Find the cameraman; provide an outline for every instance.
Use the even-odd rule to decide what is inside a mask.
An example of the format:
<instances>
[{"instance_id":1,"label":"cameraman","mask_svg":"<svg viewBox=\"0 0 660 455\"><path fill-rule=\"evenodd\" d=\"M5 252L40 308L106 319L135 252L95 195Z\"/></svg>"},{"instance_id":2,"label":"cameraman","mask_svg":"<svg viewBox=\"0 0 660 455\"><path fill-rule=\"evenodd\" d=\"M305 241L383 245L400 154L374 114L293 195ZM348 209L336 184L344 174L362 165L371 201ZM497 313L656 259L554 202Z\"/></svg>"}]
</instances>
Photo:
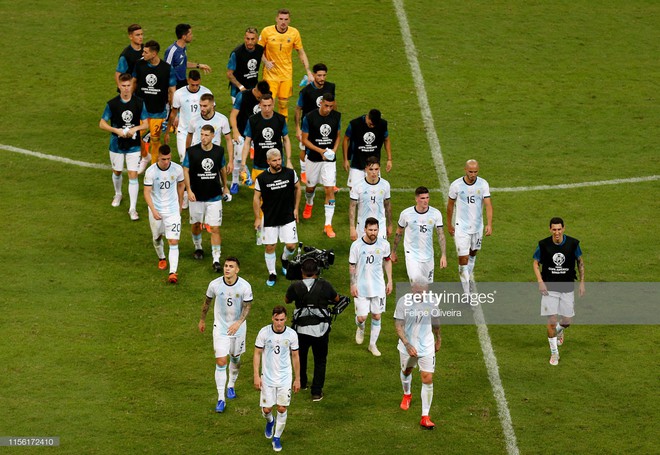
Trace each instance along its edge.
<instances>
[{"instance_id":1,"label":"cameraman","mask_svg":"<svg viewBox=\"0 0 660 455\"><path fill-rule=\"evenodd\" d=\"M329 282L317 276L320 272L316 259L308 258L301 263L301 267L303 279L290 284L285 296L285 303L295 303L292 328L298 333L301 380L301 389L307 389L307 363L309 347L312 348L314 359L314 374L311 389L312 400L317 402L322 400L329 340L329 334L331 327L331 311L327 306L339 303L340 297Z\"/></svg>"}]
</instances>

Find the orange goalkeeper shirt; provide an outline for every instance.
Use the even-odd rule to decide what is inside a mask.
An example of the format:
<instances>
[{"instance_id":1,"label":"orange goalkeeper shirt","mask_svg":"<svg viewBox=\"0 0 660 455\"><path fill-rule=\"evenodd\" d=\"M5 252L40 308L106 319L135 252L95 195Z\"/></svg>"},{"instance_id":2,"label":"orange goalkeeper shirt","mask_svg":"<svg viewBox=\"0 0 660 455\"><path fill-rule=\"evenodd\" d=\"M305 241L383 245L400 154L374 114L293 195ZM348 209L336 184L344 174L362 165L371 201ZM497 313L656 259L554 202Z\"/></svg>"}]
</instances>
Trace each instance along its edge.
<instances>
[{"instance_id":1,"label":"orange goalkeeper shirt","mask_svg":"<svg viewBox=\"0 0 660 455\"><path fill-rule=\"evenodd\" d=\"M264 55L267 60L274 62L274 69L268 70L264 65L263 72L263 78L267 80L282 81L293 80L293 74L292 53L294 49L299 50L303 48L302 42L300 34L296 28L289 26L286 32L280 33L274 24L263 29L259 39L258 43L264 47Z\"/></svg>"}]
</instances>

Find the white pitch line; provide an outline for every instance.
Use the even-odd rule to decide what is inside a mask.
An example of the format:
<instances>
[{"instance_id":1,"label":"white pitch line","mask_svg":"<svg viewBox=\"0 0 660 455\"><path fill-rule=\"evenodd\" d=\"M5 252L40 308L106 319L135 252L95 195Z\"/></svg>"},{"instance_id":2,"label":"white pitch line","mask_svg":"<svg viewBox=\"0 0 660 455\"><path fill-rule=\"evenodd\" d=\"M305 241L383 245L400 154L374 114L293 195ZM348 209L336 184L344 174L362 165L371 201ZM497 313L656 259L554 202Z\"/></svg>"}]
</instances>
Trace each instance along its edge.
<instances>
[{"instance_id":1,"label":"white pitch line","mask_svg":"<svg viewBox=\"0 0 660 455\"><path fill-rule=\"evenodd\" d=\"M655 181L660 180L660 175L652 175L650 176L615 179L564 184L528 186L510 187L491 187L489 191L499 193L521 192L538 191L542 191L560 189L569 189L610 185L614 185ZM391 188L390 192L414 192L416 188ZM439 192L444 193L443 189L439 188L431 188L429 192Z\"/></svg>"},{"instance_id":2,"label":"white pitch line","mask_svg":"<svg viewBox=\"0 0 660 455\"><path fill-rule=\"evenodd\" d=\"M448 191L449 182L441 151L439 140L436 133L433 119L429 104L422 72L417 57L417 51L410 30L402 0L393 0L394 5L406 51L406 55L409 62L416 87L423 120L440 185L441 191L445 197ZM489 379L497 405L499 417L505 439L506 448L509 455L519 455L515 432L513 427L504 389L500 378L498 365L481 306L477 306L474 310L475 323Z\"/></svg>"},{"instance_id":3,"label":"white pitch line","mask_svg":"<svg viewBox=\"0 0 660 455\"><path fill-rule=\"evenodd\" d=\"M394 5L401 30L402 37L405 45L406 53L415 85L424 125L428 142L430 146L435 167L442 193L446 196L449 186L449 182L438 136L435 128L432 114L429 103L422 71L417 58L417 51L413 41L406 14L403 4L403 0L393 0Z\"/></svg>"},{"instance_id":4,"label":"white pitch line","mask_svg":"<svg viewBox=\"0 0 660 455\"><path fill-rule=\"evenodd\" d=\"M0 144L0 149L12 152L19 153L45 159L88 168L111 170L111 166L74 160L58 156L46 154L15 147L8 145Z\"/></svg>"},{"instance_id":5,"label":"white pitch line","mask_svg":"<svg viewBox=\"0 0 660 455\"><path fill-rule=\"evenodd\" d=\"M616 179L566 184L530 186L510 187L497 188L493 187L490 188L491 192L501 193L506 192L519 192L538 191L560 189L570 189L574 188L636 183L660 180L660 175L652 175L643 177ZM78 166L82 167L106 170L112 170L110 165L86 162L71 159L15 147L8 145L0 144L0 150L4 150L36 157ZM390 192L401 193L413 193L416 188L391 188ZM437 192L446 194L446 189L436 188L430 188L429 192ZM437 138L434 130L433 135Z\"/></svg>"}]
</instances>

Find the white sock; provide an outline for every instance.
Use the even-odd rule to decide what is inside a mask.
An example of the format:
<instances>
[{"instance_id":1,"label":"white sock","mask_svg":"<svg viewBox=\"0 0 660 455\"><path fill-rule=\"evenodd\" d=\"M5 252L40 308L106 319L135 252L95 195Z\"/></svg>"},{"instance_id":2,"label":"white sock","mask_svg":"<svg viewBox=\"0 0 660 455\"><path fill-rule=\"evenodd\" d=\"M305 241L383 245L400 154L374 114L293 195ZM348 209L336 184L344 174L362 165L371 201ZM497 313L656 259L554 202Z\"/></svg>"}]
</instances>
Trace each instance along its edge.
<instances>
[{"instance_id":1,"label":"white sock","mask_svg":"<svg viewBox=\"0 0 660 455\"><path fill-rule=\"evenodd\" d=\"M129 179L128 191L129 195L130 206L129 210L135 210L136 208L137 201L139 189L139 183L138 179Z\"/></svg>"},{"instance_id":2,"label":"white sock","mask_svg":"<svg viewBox=\"0 0 660 455\"><path fill-rule=\"evenodd\" d=\"M213 262L220 262L221 252L221 245L212 245L212 258Z\"/></svg>"},{"instance_id":3,"label":"white sock","mask_svg":"<svg viewBox=\"0 0 660 455\"><path fill-rule=\"evenodd\" d=\"M400 371L400 377L403 389L403 393L407 395L411 394L412 373L406 376L403 371Z\"/></svg>"},{"instance_id":4,"label":"white sock","mask_svg":"<svg viewBox=\"0 0 660 455\"><path fill-rule=\"evenodd\" d=\"M556 335L555 337L549 337L548 340L550 347L551 353L558 353L557 339Z\"/></svg>"},{"instance_id":5,"label":"white sock","mask_svg":"<svg viewBox=\"0 0 660 455\"><path fill-rule=\"evenodd\" d=\"M227 379L226 366L220 366L216 364L215 374L215 378L218 395L218 400L225 400L225 387Z\"/></svg>"},{"instance_id":6,"label":"white sock","mask_svg":"<svg viewBox=\"0 0 660 455\"><path fill-rule=\"evenodd\" d=\"M470 256L472 255L468 256L468 263L467 268L468 266L469 275L471 275L474 273L474 269L476 260L476 256Z\"/></svg>"},{"instance_id":7,"label":"white sock","mask_svg":"<svg viewBox=\"0 0 660 455\"><path fill-rule=\"evenodd\" d=\"M153 240L153 244L156 252L159 259L164 259L165 257L163 239L162 241L162 238L158 240Z\"/></svg>"},{"instance_id":8,"label":"white sock","mask_svg":"<svg viewBox=\"0 0 660 455\"><path fill-rule=\"evenodd\" d=\"M324 204L325 212L325 225L331 225L335 209L335 201L334 199L329 201L329 204L325 205Z\"/></svg>"},{"instance_id":9,"label":"white sock","mask_svg":"<svg viewBox=\"0 0 660 455\"><path fill-rule=\"evenodd\" d=\"M460 279L463 289L464 293L469 293L469 273L468 266L466 265L460 265L458 266L459 270L459 275Z\"/></svg>"},{"instance_id":10,"label":"white sock","mask_svg":"<svg viewBox=\"0 0 660 455\"><path fill-rule=\"evenodd\" d=\"M315 193L314 192L310 192L312 193L306 191L305 194L306 205L313 205L314 203L314 197Z\"/></svg>"},{"instance_id":11,"label":"white sock","mask_svg":"<svg viewBox=\"0 0 660 455\"><path fill-rule=\"evenodd\" d=\"M232 172L232 186L233 184L237 184L239 183L241 168L242 170L242 160L235 160L234 163L234 168Z\"/></svg>"},{"instance_id":12,"label":"white sock","mask_svg":"<svg viewBox=\"0 0 660 455\"><path fill-rule=\"evenodd\" d=\"M169 255L168 253L169 262L170 266L169 273L176 273L177 271L179 259L179 251L178 244L174 245L170 245L169 248Z\"/></svg>"},{"instance_id":13,"label":"white sock","mask_svg":"<svg viewBox=\"0 0 660 455\"><path fill-rule=\"evenodd\" d=\"M433 396L433 384L428 384L422 383L421 393L422 411L422 416L428 416L432 402Z\"/></svg>"},{"instance_id":14,"label":"white sock","mask_svg":"<svg viewBox=\"0 0 660 455\"><path fill-rule=\"evenodd\" d=\"M291 251L287 248L285 247L283 251L283 253L281 259L286 260L287 260L291 259L294 255L295 253L295 249Z\"/></svg>"},{"instance_id":15,"label":"white sock","mask_svg":"<svg viewBox=\"0 0 660 455\"><path fill-rule=\"evenodd\" d=\"M301 173L302 173L306 172L306 160L300 160L300 165Z\"/></svg>"},{"instance_id":16,"label":"white sock","mask_svg":"<svg viewBox=\"0 0 660 455\"><path fill-rule=\"evenodd\" d=\"M230 357L229 372L228 386L233 388L237 380L239 374L240 364L240 356L236 357Z\"/></svg>"},{"instance_id":17,"label":"white sock","mask_svg":"<svg viewBox=\"0 0 660 455\"><path fill-rule=\"evenodd\" d=\"M274 437L280 438L282 434L286 425L287 417L287 411L281 413L278 411L277 415L277 419L275 427Z\"/></svg>"},{"instance_id":18,"label":"white sock","mask_svg":"<svg viewBox=\"0 0 660 455\"><path fill-rule=\"evenodd\" d=\"M371 320L370 335L370 345L376 345L380 333L381 327L381 322L380 320L376 320L372 318Z\"/></svg>"},{"instance_id":19,"label":"white sock","mask_svg":"<svg viewBox=\"0 0 660 455\"><path fill-rule=\"evenodd\" d=\"M262 415L269 423L272 422L274 417L273 416L272 411L266 414L263 410L263 407L262 409Z\"/></svg>"},{"instance_id":20,"label":"white sock","mask_svg":"<svg viewBox=\"0 0 660 455\"><path fill-rule=\"evenodd\" d=\"M366 321L361 322L361 323L357 321L357 317L356 315L355 321L357 326L363 330L364 330L366 325Z\"/></svg>"},{"instance_id":21,"label":"white sock","mask_svg":"<svg viewBox=\"0 0 660 455\"><path fill-rule=\"evenodd\" d=\"M123 176L122 174L118 175L117 175L113 173L112 175L113 185L115 191L115 195L121 195L122 193L122 186Z\"/></svg>"},{"instance_id":22,"label":"white sock","mask_svg":"<svg viewBox=\"0 0 660 455\"><path fill-rule=\"evenodd\" d=\"M201 233L199 234L192 234L192 238L195 249L202 249L202 235Z\"/></svg>"},{"instance_id":23,"label":"white sock","mask_svg":"<svg viewBox=\"0 0 660 455\"><path fill-rule=\"evenodd\" d=\"M269 274L276 274L276 254L274 253L265 253L264 255L266 264Z\"/></svg>"}]
</instances>

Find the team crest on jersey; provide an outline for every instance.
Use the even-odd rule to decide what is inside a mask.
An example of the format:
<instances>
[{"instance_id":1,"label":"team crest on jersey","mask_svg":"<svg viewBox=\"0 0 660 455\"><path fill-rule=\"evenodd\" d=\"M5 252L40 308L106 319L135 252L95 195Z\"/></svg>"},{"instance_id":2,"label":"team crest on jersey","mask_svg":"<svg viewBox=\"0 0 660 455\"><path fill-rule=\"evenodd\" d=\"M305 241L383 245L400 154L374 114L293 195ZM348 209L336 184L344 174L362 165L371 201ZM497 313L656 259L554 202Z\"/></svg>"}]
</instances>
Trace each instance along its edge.
<instances>
[{"instance_id":1,"label":"team crest on jersey","mask_svg":"<svg viewBox=\"0 0 660 455\"><path fill-rule=\"evenodd\" d=\"M272 128L268 127L262 131L262 134L265 140L270 141L274 136L274 131Z\"/></svg>"},{"instance_id":2,"label":"team crest on jersey","mask_svg":"<svg viewBox=\"0 0 660 455\"><path fill-rule=\"evenodd\" d=\"M327 124L323 124L320 128L320 132L323 137L328 137L332 130L331 126Z\"/></svg>"},{"instance_id":3,"label":"team crest on jersey","mask_svg":"<svg viewBox=\"0 0 660 455\"><path fill-rule=\"evenodd\" d=\"M256 59L250 59L247 64L247 68L251 71L257 70L256 69L258 64Z\"/></svg>"},{"instance_id":4,"label":"team crest on jersey","mask_svg":"<svg viewBox=\"0 0 660 455\"><path fill-rule=\"evenodd\" d=\"M146 77L146 82L149 87L153 87L157 82L157 76L154 74L148 74Z\"/></svg>"},{"instance_id":5,"label":"team crest on jersey","mask_svg":"<svg viewBox=\"0 0 660 455\"><path fill-rule=\"evenodd\" d=\"M322 94L321 96L317 97L316 102L316 106L319 107L321 106L321 102L323 98Z\"/></svg>"},{"instance_id":6,"label":"team crest on jersey","mask_svg":"<svg viewBox=\"0 0 660 455\"><path fill-rule=\"evenodd\" d=\"M259 104L256 104L253 109L253 114L257 114L261 112L261 109Z\"/></svg>"},{"instance_id":7,"label":"team crest on jersey","mask_svg":"<svg viewBox=\"0 0 660 455\"><path fill-rule=\"evenodd\" d=\"M561 267L564 264L565 260L565 256L561 253L555 253L552 258L552 259L554 263L557 267Z\"/></svg>"},{"instance_id":8,"label":"team crest on jersey","mask_svg":"<svg viewBox=\"0 0 660 455\"><path fill-rule=\"evenodd\" d=\"M205 158L202 162L201 164L203 169L207 172L210 172L214 165L214 161L210 158Z\"/></svg>"},{"instance_id":9,"label":"team crest on jersey","mask_svg":"<svg viewBox=\"0 0 660 455\"><path fill-rule=\"evenodd\" d=\"M127 111L123 111L121 115L123 121L128 124L129 122L130 124L133 119L133 113L129 110L125 110Z\"/></svg>"},{"instance_id":10,"label":"team crest on jersey","mask_svg":"<svg viewBox=\"0 0 660 455\"><path fill-rule=\"evenodd\" d=\"M369 145L373 143L375 140L375 134L371 132L368 132L364 134L363 139L365 143L365 144Z\"/></svg>"},{"instance_id":11,"label":"team crest on jersey","mask_svg":"<svg viewBox=\"0 0 660 455\"><path fill-rule=\"evenodd\" d=\"M375 252L377 254L381 254L381 250L380 249L376 249Z\"/></svg>"}]
</instances>

